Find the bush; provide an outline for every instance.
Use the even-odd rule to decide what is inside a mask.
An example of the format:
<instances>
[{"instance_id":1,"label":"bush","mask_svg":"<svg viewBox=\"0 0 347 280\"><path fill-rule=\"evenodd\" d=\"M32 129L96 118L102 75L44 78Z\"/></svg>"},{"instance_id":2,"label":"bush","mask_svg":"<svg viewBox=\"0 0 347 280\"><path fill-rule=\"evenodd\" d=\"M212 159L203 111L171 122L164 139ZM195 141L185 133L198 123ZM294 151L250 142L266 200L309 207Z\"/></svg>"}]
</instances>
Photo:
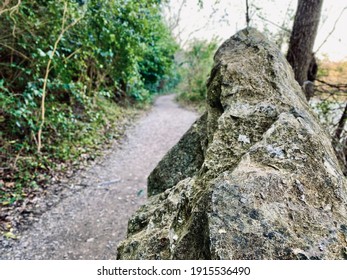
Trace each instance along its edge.
<instances>
[{"instance_id":1,"label":"bush","mask_svg":"<svg viewBox=\"0 0 347 280\"><path fill-rule=\"evenodd\" d=\"M180 63L181 67L180 76L181 82L178 87L179 93L178 100L192 104L199 107L204 103L206 96L206 82L213 63L213 55L216 50L217 46L217 42L215 41L210 42L204 41L193 41L188 50L181 55L183 59Z\"/></svg>"},{"instance_id":2,"label":"bush","mask_svg":"<svg viewBox=\"0 0 347 280\"><path fill-rule=\"evenodd\" d=\"M53 169L55 163L62 160L72 160L80 155L80 146L95 146L95 143L109 135L110 122L119 118L127 111L119 108L119 104L147 102L164 81L171 78L173 67L173 59L177 46L161 18L160 1L156 0L21 0L9 0L0 5L0 22L2 29L0 40L0 115L1 171L6 170L2 176L7 183L15 179L17 185L23 187L33 185L41 171ZM37 147L42 138L42 149Z\"/></svg>"}]
</instances>

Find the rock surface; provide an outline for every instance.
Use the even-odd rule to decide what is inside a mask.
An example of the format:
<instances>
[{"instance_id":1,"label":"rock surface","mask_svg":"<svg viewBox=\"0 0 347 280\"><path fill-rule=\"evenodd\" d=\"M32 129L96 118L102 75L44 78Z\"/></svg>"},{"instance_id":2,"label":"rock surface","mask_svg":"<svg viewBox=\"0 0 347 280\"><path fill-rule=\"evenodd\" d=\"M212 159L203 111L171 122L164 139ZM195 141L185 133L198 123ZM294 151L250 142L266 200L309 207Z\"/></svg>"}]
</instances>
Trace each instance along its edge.
<instances>
[{"instance_id":1,"label":"rock surface","mask_svg":"<svg viewBox=\"0 0 347 280\"><path fill-rule=\"evenodd\" d=\"M224 43L215 54L214 64L208 83L207 112L158 165L149 179L149 189L152 195L147 204L141 207L128 223L128 235L118 248L118 259L347 259L347 184L339 166L331 145L331 140L321 126L309 107L288 63L278 49L254 29L246 29L239 32ZM204 137L200 132L207 133Z\"/></svg>"},{"instance_id":2,"label":"rock surface","mask_svg":"<svg viewBox=\"0 0 347 280\"><path fill-rule=\"evenodd\" d=\"M207 138L206 127L207 115L206 113L195 122L192 126L183 136L177 144L173 147L170 150L151 173L148 179L148 188L147 186L148 196L151 196L162 192L174 186L181 180L194 175L201 167L204 160L204 156L207 145Z\"/></svg>"}]
</instances>

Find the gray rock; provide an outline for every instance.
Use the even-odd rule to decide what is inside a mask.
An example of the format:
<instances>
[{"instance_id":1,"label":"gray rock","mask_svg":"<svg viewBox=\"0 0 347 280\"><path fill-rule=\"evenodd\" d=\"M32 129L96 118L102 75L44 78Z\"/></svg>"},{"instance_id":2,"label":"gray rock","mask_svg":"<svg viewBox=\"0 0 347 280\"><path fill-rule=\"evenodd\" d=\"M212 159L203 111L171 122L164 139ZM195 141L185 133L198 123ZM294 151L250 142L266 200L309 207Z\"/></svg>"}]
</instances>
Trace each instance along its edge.
<instances>
[{"instance_id":1,"label":"gray rock","mask_svg":"<svg viewBox=\"0 0 347 280\"><path fill-rule=\"evenodd\" d=\"M205 139L201 135L194 140L186 139L177 145L157 168L159 172L149 180L154 196L150 197L147 204L141 207L129 221L127 239L120 244L118 251L118 259L347 259L347 184L332 148L330 139L307 104L304 94L294 78L291 68L275 45L267 41L264 36L253 29L245 29L227 40L217 51L214 59L215 63L208 81L206 132L207 144L194 148L188 143L202 143L196 139ZM190 160L175 162L175 154L183 154ZM174 165L170 172L170 162Z\"/></svg>"},{"instance_id":2,"label":"gray rock","mask_svg":"<svg viewBox=\"0 0 347 280\"><path fill-rule=\"evenodd\" d=\"M188 177L192 177L201 167L204 160L204 155L207 145L207 138L206 127L207 115L206 113L201 116L183 136L175 146L168 152L151 173L148 178L148 197L162 192L176 185L180 181Z\"/></svg>"}]
</instances>

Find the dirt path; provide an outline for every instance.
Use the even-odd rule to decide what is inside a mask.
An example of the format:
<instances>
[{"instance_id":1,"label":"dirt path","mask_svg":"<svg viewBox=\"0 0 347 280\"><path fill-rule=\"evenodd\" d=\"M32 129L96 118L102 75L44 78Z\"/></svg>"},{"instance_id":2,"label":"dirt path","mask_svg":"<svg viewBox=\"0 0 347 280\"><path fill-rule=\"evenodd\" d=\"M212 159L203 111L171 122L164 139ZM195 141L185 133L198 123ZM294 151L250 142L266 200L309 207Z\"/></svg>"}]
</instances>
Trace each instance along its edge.
<instances>
[{"instance_id":1,"label":"dirt path","mask_svg":"<svg viewBox=\"0 0 347 280\"><path fill-rule=\"evenodd\" d=\"M145 116L140 119L136 125L129 130L123 144L104 158L101 163L79 174L79 179L85 187L80 191L66 198L41 216L39 220L28 230L23 233L19 241L0 247L0 259L115 259L118 242L124 238L126 233L127 220L146 199L146 178L162 157L179 139L198 116L194 113L181 108L173 101L174 95L158 97L152 110Z\"/></svg>"}]
</instances>

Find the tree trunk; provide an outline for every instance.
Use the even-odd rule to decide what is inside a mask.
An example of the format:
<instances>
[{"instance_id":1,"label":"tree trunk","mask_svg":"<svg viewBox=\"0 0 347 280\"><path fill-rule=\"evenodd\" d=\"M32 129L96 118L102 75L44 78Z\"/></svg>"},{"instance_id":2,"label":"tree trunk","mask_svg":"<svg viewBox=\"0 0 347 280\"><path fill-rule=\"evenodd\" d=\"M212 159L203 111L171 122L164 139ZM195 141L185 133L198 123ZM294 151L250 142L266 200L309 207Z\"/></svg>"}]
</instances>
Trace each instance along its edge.
<instances>
[{"instance_id":1,"label":"tree trunk","mask_svg":"<svg viewBox=\"0 0 347 280\"><path fill-rule=\"evenodd\" d=\"M343 170L344 175L347 176L347 137L342 135L346 124L347 118L347 104L346 102L344 110L341 116L334 134L332 143L337 157L340 163ZM344 139L341 141L342 136Z\"/></svg>"},{"instance_id":2,"label":"tree trunk","mask_svg":"<svg viewBox=\"0 0 347 280\"><path fill-rule=\"evenodd\" d=\"M313 48L319 23L323 0L298 0L298 4L293 27L290 39L288 52L287 55L287 59L294 71L295 78L302 87L308 79L308 73L310 64L313 58ZM310 99L307 94L307 99Z\"/></svg>"},{"instance_id":3,"label":"tree trunk","mask_svg":"<svg viewBox=\"0 0 347 280\"><path fill-rule=\"evenodd\" d=\"M335 132L335 139L338 143L340 141L342 133L344 129L347 119L347 102L344 109L344 110L338 124L337 128Z\"/></svg>"}]
</instances>

